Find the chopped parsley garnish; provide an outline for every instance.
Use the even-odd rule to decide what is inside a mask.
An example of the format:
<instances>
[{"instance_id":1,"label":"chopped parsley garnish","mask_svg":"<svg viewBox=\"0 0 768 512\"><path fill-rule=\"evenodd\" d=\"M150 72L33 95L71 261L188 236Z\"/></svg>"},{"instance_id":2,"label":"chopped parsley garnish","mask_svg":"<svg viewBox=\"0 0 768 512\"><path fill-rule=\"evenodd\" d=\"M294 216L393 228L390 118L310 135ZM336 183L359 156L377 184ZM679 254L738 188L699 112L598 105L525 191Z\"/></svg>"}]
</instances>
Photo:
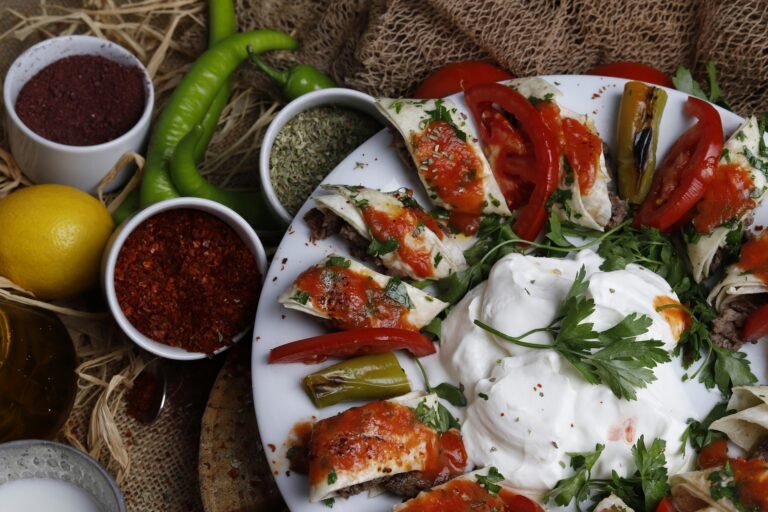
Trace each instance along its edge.
<instances>
[{"instance_id":1,"label":"chopped parsley garnish","mask_svg":"<svg viewBox=\"0 0 768 512\"><path fill-rule=\"evenodd\" d=\"M434 262L434 267L438 267L443 258L442 254L439 252L437 252L434 257L433 264Z\"/></svg>"},{"instance_id":2,"label":"chopped parsley garnish","mask_svg":"<svg viewBox=\"0 0 768 512\"><path fill-rule=\"evenodd\" d=\"M326 266L331 266L345 268L350 268L351 264L350 260L346 258L338 256L331 256L326 262Z\"/></svg>"},{"instance_id":3,"label":"chopped parsley garnish","mask_svg":"<svg viewBox=\"0 0 768 512\"><path fill-rule=\"evenodd\" d=\"M327 498L322 500L322 502L326 507L331 508L333 507L335 503L335 500L332 496L331 498Z\"/></svg>"},{"instance_id":4,"label":"chopped parsley garnish","mask_svg":"<svg viewBox=\"0 0 768 512\"><path fill-rule=\"evenodd\" d=\"M482 399L487 401L489 399L488 394L480 392L482 393L478 393L478 397Z\"/></svg>"},{"instance_id":5,"label":"chopped parsley garnish","mask_svg":"<svg viewBox=\"0 0 768 512\"><path fill-rule=\"evenodd\" d=\"M659 364L671 361L660 340L637 340L638 336L646 333L652 321L648 316L631 313L614 326L602 332L595 331L592 323L584 321L595 311L595 300L587 297L588 282L585 269L581 267L565 299L560 307L558 316L550 325L532 330L517 337L509 336L478 320L473 321L476 325L506 341L529 348L555 350L567 360L589 384L606 384L619 399L636 400L636 389L645 387L656 379L652 369ZM534 332L546 332L553 336L553 344L528 343L523 339Z\"/></svg>"},{"instance_id":6,"label":"chopped parsley garnish","mask_svg":"<svg viewBox=\"0 0 768 512\"><path fill-rule=\"evenodd\" d=\"M397 114L399 114L404 106L404 102L402 98L398 98L390 104L390 109L394 109Z\"/></svg>"},{"instance_id":7,"label":"chopped parsley garnish","mask_svg":"<svg viewBox=\"0 0 768 512\"><path fill-rule=\"evenodd\" d=\"M439 433L443 433L452 428L461 428L458 422L443 405L438 403L436 407L429 407L425 398L418 404L415 410L416 418L421 422Z\"/></svg>"},{"instance_id":8,"label":"chopped parsley garnish","mask_svg":"<svg viewBox=\"0 0 768 512\"><path fill-rule=\"evenodd\" d=\"M337 475L336 470L332 468L327 477L327 481L328 485L333 485L337 480Z\"/></svg>"},{"instance_id":9,"label":"chopped parsley garnish","mask_svg":"<svg viewBox=\"0 0 768 512\"><path fill-rule=\"evenodd\" d=\"M497 483L504 481L504 476L498 471L496 467L491 466L488 471L487 475L475 475L478 483L482 486L492 495L497 495L501 489L501 486Z\"/></svg>"},{"instance_id":10,"label":"chopped parsley garnish","mask_svg":"<svg viewBox=\"0 0 768 512\"><path fill-rule=\"evenodd\" d=\"M643 435L631 449L637 471L629 477L621 477L614 471L610 479L592 479L591 471L604 449L604 445L597 444L594 452L567 453L571 458L570 464L575 473L570 477L559 481L548 494L548 500L554 500L557 505L564 506L576 500L577 510L581 510L580 504L590 498L597 502L612 493L626 503L628 507L638 512L653 512L661 499L668 493L669 488L664 451L666 442L658 438L653 441L650 446L646 446Z\"/></svg>"},{"instance_id":11,"label":"chopped parsley garnish","mask_svg":"<svg viewBox=\"0 0 768 512\"><path fill-rule=\"evenodd\" d=\"M398 249L399 245L398 240L394 239L388 239L382 242L374 238L373 238L370 243L367 250L367 254L372 255L381 255L389 253Z\"/></svg>"},{"instance_id":12,"label":"chopped parsley garnish","mask_svg":"<svg viewBox=\"0 0 768 512\"><path fill-rule=\"evenodd\" d=\"M298 290L288 299L299 303L303 305L306 305L308 301L311 297L310 293L302 290Z\"/></svg>"},{"instance_id":13,"label":"chopped parsley garnish","mask_svg":"<svg viewBox=\"0 0 768 512\"><path fill-rule=\"evenodd\" d=\"M400 278L392 277L388 282L385 288L384 292L387 297L409 309L413 309L414 305L409 296L407 290L405 283Z\"/></svg>"},{"instance_id":14,"label":"chopped parsley garnish","mask_svg":"<svg viewBox=\"0 0 768 512\"><path fill-rule=\"evenodd\" d=\"M434 122L439 121L443 121L450 125L456 135L460 140L465 141L467 140L467 134L456 125L451 116L451 112L446 108L443 100L437 99L434 103L435 107L434 110L427 110L424 112L430 116L421 121L422 129Z\"/></svg>"},{"instance_id":15,"label":"chopped parsley garnish","mask_svg":"<svg viewBox=\"0 0 768 512\"><path fill-rule=\"evenodd\" d=\"M699 421L692 418L688 418L688 426L681 437L681 442L680 453L685 455L686 446L689 441L695 450L699 451L707 445L716 440L726 438L726 435L721 432L708 429L712 423L728 414L727 402L721 402L716 404L703 420Z\"/></svg>"}]
</instances>

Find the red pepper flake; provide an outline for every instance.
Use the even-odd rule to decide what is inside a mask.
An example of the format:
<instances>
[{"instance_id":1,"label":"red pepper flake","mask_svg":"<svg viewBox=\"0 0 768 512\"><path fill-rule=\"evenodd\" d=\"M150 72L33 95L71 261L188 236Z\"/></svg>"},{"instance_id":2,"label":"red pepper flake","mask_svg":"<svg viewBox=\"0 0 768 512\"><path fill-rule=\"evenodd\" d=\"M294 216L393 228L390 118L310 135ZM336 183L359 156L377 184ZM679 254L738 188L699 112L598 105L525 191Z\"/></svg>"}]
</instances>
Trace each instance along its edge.
<instances>
[{"instance_id":1,"label":"red pepper flake","mask_svg":"<svg viewBox=\"0 0 768 512\"><path fill-rule=\"evenodd\" d=\"M232 228L220 219L203 211L191 209L178 209L159 213L143 222L126 240L118 256L115 272L115 290L119 304L129 321L142 333L153 340L190 351L211 354L222 347L232 344L233 338L253 322L261 286L261 277L253 254Z\"/></svg>"}]
</instances>

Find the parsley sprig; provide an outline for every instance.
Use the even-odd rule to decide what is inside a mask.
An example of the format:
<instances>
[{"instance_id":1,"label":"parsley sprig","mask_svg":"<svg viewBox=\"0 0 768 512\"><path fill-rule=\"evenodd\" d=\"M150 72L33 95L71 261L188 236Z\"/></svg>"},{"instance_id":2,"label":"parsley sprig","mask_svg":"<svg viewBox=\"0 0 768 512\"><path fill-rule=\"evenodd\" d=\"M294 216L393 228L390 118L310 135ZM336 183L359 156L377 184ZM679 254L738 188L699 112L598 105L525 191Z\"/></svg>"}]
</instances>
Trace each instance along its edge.
<instances>
[{"instance_id":1,"label":"parsley sprig","mask_svg":"<svg viewBox=\"0 0 768 512\"><path fill-rule=\"evenodd\" d=\"M711 102L728 110L733 110L723 96L717 78L716 66L714 62L708 62L706 68L708 81L709 95L707 95L702 87L693 77L689 69L682 66L678 66L672 79L676 89L689 94Z\"/></svg>"},{"instance_id":2,"label":"parsley sprig","mask_svg":"<svg viewBox=\"0 0 768 512\"><path fill-rule=\"evenodd\" d=\"M497 216L488 216L483 219L477 233L478 241L471 247L464 252L465 259L468 265L467 269L454 273L447 277L434 282L437 298L451 304L457 303L472 288L487 278L493 265L500 259L508 254L515 252L520 253L535 249L564 254L590 248L611 237L618 231L627 226L630 221L626 221L615 228L604 233L593 232L594 238L577 247L564 239L564 234L571 234L561 229L557 236L561 237L566 245L553 245L530 242L519 237L512 229L512 221L503 219ZM552 214L552 218L556 218L556 214ZM560 227L559 220L555 220Z\"/></svg>"},{"instance_id":3,"label":"parsley sprig","mask_svg":"<svg viewBox=\"0 0 768 512\"><path fill-rule=\"evenodd\" d=\"M652 321L648 316L632 313L607 330L599 332L594 329L594 324L585 320L595 312L595 301L587 296L589 282L586 278L586 269L582 267L561 306L558 316L547 326L529 331L517 337L505 334L479 320L473 322L481 328L505 340L523 347L554 350L567 359L586 381L592 384L606 384L619 399L636 400L636 389L645 387L656 379L652 369L659 364L670 361L670 355L662 348L663 344L660 340L637 340L638 336L646 333ZM554 338L551 344L530 343L523 339L536 332L547 332Z\"/></svg>"},{"instance_id":4,"label":"parsley sprig","mask_svg":"<svg viewBox=\"0 0 768 512\"><path fill-rule=\"evenodd\" d=\"M591 499L596 502L611 494L615 495L636 511L653 512L660 500L669 492L668 477L664 452L665 448L665 441L661 439L654 439L650 446L646 446L643 435L631 449L637 471L629 477L621 477L614 470L610 479L592 479L591 472L605 446L597 443L594 452L583 452L567 453L571 458L570 465L574 472L573 476L559 481L548 494L548 498L560 506L565 506L575 499L577 510L581 511L581 503Z\"/></svg>"}]
</instances>

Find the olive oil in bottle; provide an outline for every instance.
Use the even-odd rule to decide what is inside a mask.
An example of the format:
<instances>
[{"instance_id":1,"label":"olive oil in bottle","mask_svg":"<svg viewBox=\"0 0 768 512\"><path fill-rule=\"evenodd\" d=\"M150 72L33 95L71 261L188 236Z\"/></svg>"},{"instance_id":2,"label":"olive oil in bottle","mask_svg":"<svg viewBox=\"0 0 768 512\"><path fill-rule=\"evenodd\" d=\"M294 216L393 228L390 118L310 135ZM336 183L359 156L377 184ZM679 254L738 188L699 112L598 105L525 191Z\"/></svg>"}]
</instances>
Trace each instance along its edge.
<instances>
[{"instance_id":1,"label":"olive oil in bottle","mask_svg":"<svg viewBox=\"0 0 768 512\"><path fill-rule=\"evenodd\" d=\"M76 390L76 353L71 339L61 320L52 313L0 299L0 442L26 438L49 439L55 436L68 417L73 404Z\"/></svg>"}]
</instances>

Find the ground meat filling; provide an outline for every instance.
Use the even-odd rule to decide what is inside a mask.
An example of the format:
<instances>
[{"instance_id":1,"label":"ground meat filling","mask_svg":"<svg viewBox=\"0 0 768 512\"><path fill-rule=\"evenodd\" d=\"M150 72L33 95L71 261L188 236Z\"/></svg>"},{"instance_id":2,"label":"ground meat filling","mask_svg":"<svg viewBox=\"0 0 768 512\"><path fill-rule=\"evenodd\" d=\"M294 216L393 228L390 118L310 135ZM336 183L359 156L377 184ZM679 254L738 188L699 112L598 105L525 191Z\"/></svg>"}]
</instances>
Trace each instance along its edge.
<instances>
[{"instance_id":1,"label":"ground meat filling","mask_svg":"<svg viewBox=\"0 0 768 512\"><path fill-rule=\"evenodd\" d=\"M765 299L757 295L746 295L733 300L725 305L723 310L713 322L712 326L711 337L713 344L718 347L733 350L737 350L745 343L740 337L740 333L747 316L764 303Z\"/></svg>"},{"instance_id":2,"label":"ground meat filling","mask_svg":"<svg viewBox=\"0 0 768 512\"><path fill-rule=\"evenodd\" d=\"M350 253L352 257L358 260L370 263L377 266L381 266L381 260L377 257L373 257L366 252L370 242L340 217L331 211L314 208L305 215L304 219L310 230L310 237L311 241L322 240L331 236L338 234L350 243Z\"/></svg>"},{"instance_id":3,"label":"ground meat filling","mask_svg":"<svg viewBox=\"0 0 768 512\"><path fill-rule=\"evenodd\" d=\"M433 482L427 479L424 479L422 473L418 471L412 471L391 476L381 477L380 478L347 487L338 491L339 496L346 498L369 490L375 488L379 487L392 494L407 498L413 498L423 491L444 483L445 479L439 479Z\"/></svg>"},{"instance_id":4,"label":"ground meat filling","mask_svg":"<svg viewBox=\"0 0 768 512\"><path fill-rule=\"evenodd\" d=\"M750 459L760 459L768 462L768 434L762 438L752 450L750 454Z\"/></svg>"},{"instance_id":5,"label":"ground meat filling","mask_svg":"<svg viewBox=\"0 0 768 512\"><path fill-rule=\"evenodd\" d=\"M612 211L611 212L611 216L605 227L606 231L612 229L622 223L627 217L629 209L628 202L622 199L616 194L613 192L609 191L609 197L611 204Z\"/></svg>"}]
</instances>

